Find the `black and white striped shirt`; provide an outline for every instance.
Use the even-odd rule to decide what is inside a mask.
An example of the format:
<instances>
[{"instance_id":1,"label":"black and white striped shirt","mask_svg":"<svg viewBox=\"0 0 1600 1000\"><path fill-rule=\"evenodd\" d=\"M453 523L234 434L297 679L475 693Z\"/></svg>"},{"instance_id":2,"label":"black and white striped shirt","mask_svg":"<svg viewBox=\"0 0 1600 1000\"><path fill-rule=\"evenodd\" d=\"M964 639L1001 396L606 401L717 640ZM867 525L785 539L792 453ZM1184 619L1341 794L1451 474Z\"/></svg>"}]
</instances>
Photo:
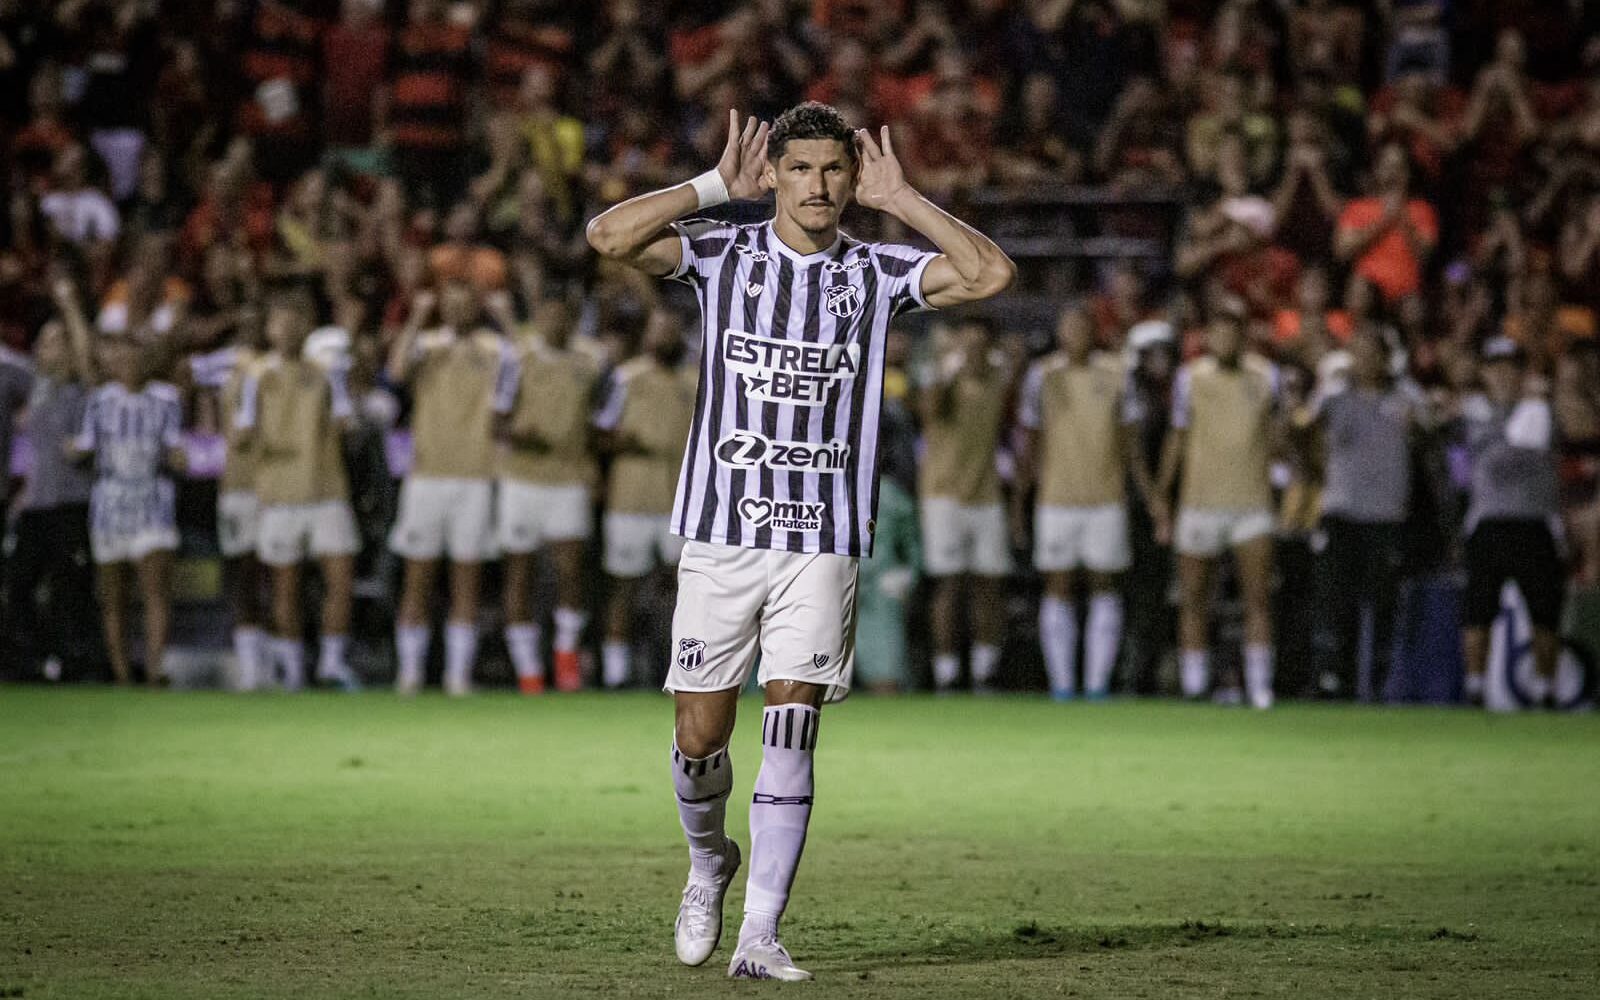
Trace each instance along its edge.
<instances>
[{"instance_id":1,"label":"black and white striped shirt","mask_svg":"<svg viewBox=\"0 0 1600 1000\"><path fill-rule=\"evenodd\" d=\"M674 533L695 541L798 552L870 556L877 499L877 439L882 392L884 345L890 321L904 311L929 307L921 294L922 273L935 254L902 245L861 243L841 233L829 249L802 255L779 240L770 223L744 226L692 218L673 225L682 242L682 264L671 277L695 287L701 308L703 352L694 420L681 469L672 521Z\"/></svg>"}]
</instances>

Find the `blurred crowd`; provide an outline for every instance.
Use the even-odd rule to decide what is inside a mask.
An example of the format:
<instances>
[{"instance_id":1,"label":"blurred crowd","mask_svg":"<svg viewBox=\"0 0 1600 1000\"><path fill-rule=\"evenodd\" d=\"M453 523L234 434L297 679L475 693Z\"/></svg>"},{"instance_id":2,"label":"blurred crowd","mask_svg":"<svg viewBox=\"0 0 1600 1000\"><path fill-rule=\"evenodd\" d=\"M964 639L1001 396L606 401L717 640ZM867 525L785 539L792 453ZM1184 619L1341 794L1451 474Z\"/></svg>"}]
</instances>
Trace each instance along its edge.
<instances>
[{"instance_id":1,"label":"blurred crowd","mask_svg":"<svg viewBox=\"0 0 1600 1000\"><path fill-rule=\"evenodd\" d=\"M864 565L861 677L870 686L994 684L1002 650L1039 649L1056 694L1173 690L1270 703L1271 693L1352 695L1357 633L1388 630L1401 578L1463 568L1468 679L1480 670L1501 580L1516 579L1549 660L1567 584L1595 584L1600 562L1600 9L1554 0L461 0L0 0L0 454L11 455L3 604L6 671L160 676L176 553L221 558L237 657L254 678L358 684L350 649L379 643L406 690L420 686L441 606L446 686L468 691L488 620L525 690L590 683L650 683L659 665L634 661L676 551L664 534L681 409L694 399L693 304L588 252L584 221L623 197L692 177L718 158L730 106L769 119L801 99L830 102L857 124L890 124L913 185L1000 237L1045 196L1092 203L1102 235L1167 239L1143 207L1176 203L1182 218L1160 255L1075 258L1070 288L1048 244L1025 257L1018 292L1049 307L918 321L894 338L878 559ZM1082 497L1049 477L1054 412L1081 414L1062 372L1100 373L1118 455ZM1126 552L1060 549L1078 528L1046 511L1109 507L1125 513ZM1213 669L1203 655L1236 593L1242 666ZM400 629L362 638L361 602L386 606ZM880 218L856 210L845 228L867 238L903 238ZM515 523L526 505L563 511L556 529Z\"/></svg>"}]
</instances>

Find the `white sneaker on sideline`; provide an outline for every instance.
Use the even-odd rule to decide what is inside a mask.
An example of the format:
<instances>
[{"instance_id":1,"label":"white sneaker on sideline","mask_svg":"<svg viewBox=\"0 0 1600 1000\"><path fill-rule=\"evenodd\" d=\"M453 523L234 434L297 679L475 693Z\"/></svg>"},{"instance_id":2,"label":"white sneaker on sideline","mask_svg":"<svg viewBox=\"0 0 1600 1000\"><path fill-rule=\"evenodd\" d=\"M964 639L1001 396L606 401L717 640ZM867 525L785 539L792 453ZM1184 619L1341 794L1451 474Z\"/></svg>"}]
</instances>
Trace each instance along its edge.
<instances>
[{"instance_id":1,"label":"white sneaker on sideline","mask_svg":"<svg viewBox=\"0 0 1600 1000\"><path fill-rule=\"evenodd\" d=\"M405 696L415 696L423 686L423 672L421 668L411 669L401 667L397 673L395 681L395 690L397 694Z\"/></svg>"},{"instance_id":2,"label":"white sneaker on sideline","mask_svg":"<svg viewBox=\"0 0 1600 1000\"><path fill-rule=\"evenodd\" d=\"M731 838L726 839L727 848L722 873L711 881L697 879L692 871L683 894L675 924L675 942L677 958L686 966L698 966L707 961L719 943L723 924L722 909L726 892L740 866L741 854L737 843Z\"/></svg>"},{"instance_id":3,"label":"white sneaker on sideline","mask_svg":"<svg viewBox=\"0 0 1600 1000\"><path fill-rule=\"evenodd\" d=\"M795 982L813 980L813 974L795 966L791 957L775 937L761 937L747 942L741 941L730 962L728 974L731 979L772 979Z\"/></svg>"},{"instance_id":4,"label":"white sneaker on sideline","mask_svg":"<svg viewBox=\"0 0 1600 1000\"><path fill-rule=\"evenodd\" d=\"M462 697L472 695L473 689L470 672L462 672L446 671L443 680L443 687L446 694L452 697Z\"/></svg>"}]
</instances>

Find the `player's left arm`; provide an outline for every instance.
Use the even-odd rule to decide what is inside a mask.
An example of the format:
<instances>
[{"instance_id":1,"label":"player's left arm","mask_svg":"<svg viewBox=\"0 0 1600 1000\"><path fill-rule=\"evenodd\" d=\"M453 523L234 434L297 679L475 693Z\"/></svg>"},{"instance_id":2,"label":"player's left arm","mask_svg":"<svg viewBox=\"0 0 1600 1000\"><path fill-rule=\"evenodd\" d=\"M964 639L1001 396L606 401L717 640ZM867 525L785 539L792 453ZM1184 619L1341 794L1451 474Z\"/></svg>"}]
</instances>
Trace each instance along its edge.
<instances>
[{"instance_id":1,"label":"player's left arm","mask_svg":"<svg viewBox=\"0 0 1600 1000\"><path fill-rule=\"evenodd\" d=\"M920 293L922 301L937 309L990 298L1009 288L1016 276L1016 265L992 240L931 202L909 185L893 149L887 125L881 129L881 147L866 129L856 131L858 167L855 195L857 201L866 207L890 214L934 243L941 253L930 261L922 273Z\"/></svg>"}]
</instances>

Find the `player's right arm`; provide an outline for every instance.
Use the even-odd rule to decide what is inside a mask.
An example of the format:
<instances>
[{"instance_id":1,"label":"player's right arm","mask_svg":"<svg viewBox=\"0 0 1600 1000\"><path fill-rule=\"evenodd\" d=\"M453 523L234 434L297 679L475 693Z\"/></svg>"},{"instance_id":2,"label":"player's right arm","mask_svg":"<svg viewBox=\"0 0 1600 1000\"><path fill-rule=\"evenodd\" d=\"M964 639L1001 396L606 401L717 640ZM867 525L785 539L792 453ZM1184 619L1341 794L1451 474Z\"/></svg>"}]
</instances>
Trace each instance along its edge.
<instances>
[{"instance_id":1,"label":"player's right arm","mask_svg":"<svg viewBox=\"0 0 1600 1000\"><path fill-rule=\"evenodd\" d=\"M436 301L434 293L425 290L417 293L413 300L411 308L401 335L394 344L387 362L386 369L389 378L395 385L402 385L409 381L416 363L418 342L422 329L432 312Z\"/></svg>"},{"instance_id":2,"label":"player's right arm","mask_svg":"<svg viewBox=\"0 0 1600 1000\"><path fill-rule=\"evenodd\" d=\"M585 236L592 247L604 257L625 263L655 277L675 274L682 265L682 240L669 224L712 203L703 201L695 182L687 182L631 198L603 212L588 224ZM750 117L740 129L738 111L729 109L729 137L715 171L730 200L759 198L766 190L764 171L768 125Z\"/></svg>"}]
</instances>

